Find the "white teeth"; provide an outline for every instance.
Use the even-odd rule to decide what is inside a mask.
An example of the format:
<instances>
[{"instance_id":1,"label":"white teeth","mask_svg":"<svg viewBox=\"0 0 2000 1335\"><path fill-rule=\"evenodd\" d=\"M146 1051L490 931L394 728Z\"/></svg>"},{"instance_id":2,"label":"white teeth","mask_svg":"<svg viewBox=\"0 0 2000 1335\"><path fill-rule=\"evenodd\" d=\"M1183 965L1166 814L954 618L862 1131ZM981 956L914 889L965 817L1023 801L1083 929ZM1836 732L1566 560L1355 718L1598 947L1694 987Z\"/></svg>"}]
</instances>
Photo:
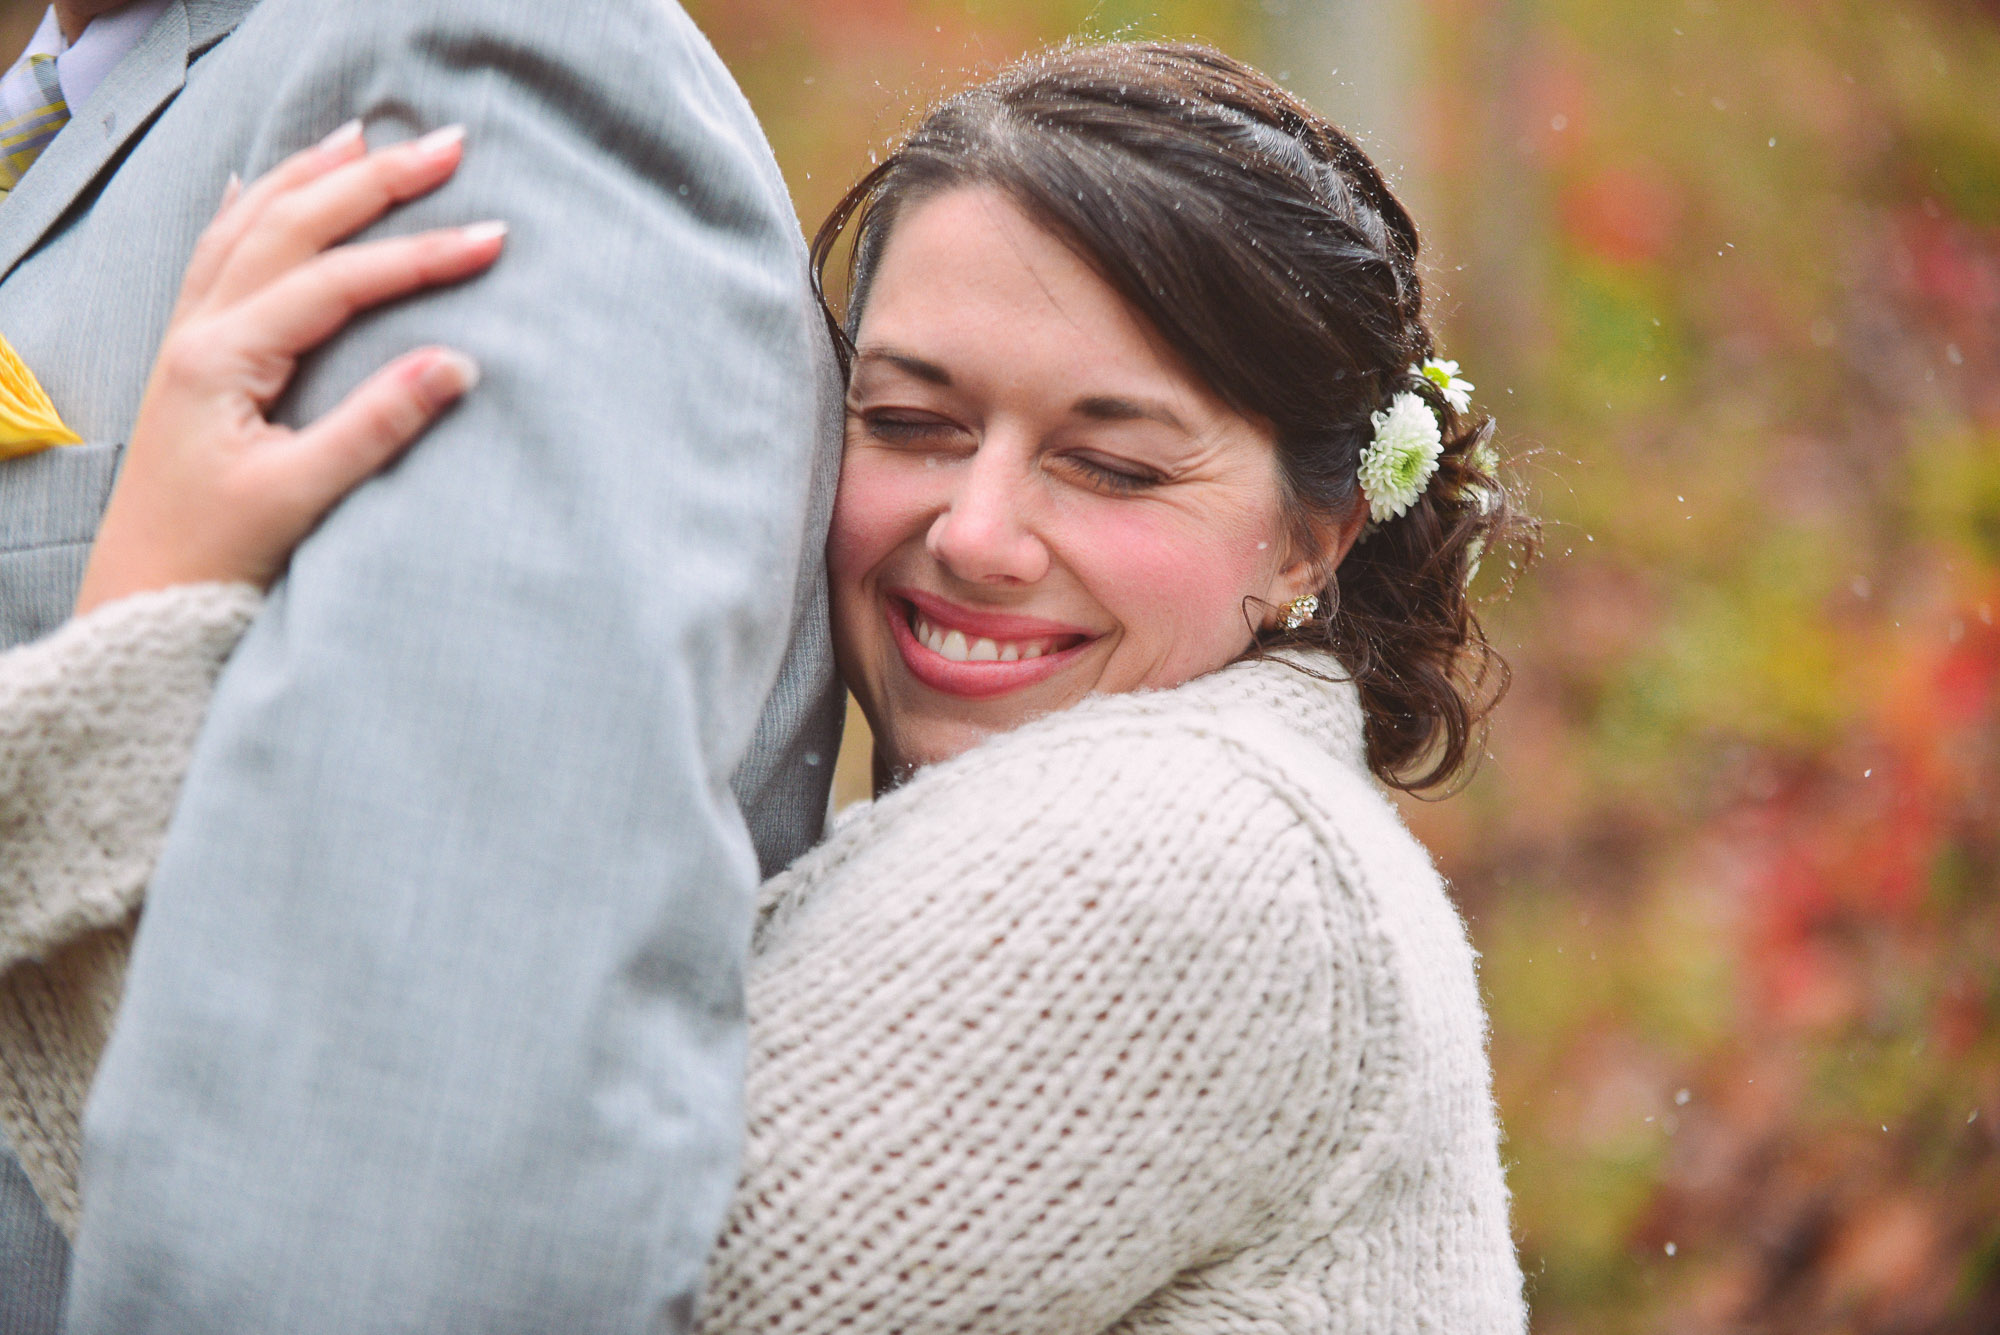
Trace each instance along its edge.
<instances>
[{"instance_id":1,"label":"white teeth","mask_svg":"<svg viewBox=\"0 0 2000 1335\"><path fill-rule=\"evenodd\" d=\"M933 652L942 652L944 637L942 632L919 615L912 618L912 630L917 640Z\"/></svg>"},{"instance_id":2,"label":"white teeth","mask_svg":"<svg viewBox=\"0 0 2000 1335\"><path fill-rule=\"evenodd\" d=\"M913 611L909 623L914 637L930 651L953 662L1012 662L1036 659L1054 650L1050 640L1027 641L1000 641L987 637L968 638L962 631L941 629Z\"/></svg>"}]
</instances>

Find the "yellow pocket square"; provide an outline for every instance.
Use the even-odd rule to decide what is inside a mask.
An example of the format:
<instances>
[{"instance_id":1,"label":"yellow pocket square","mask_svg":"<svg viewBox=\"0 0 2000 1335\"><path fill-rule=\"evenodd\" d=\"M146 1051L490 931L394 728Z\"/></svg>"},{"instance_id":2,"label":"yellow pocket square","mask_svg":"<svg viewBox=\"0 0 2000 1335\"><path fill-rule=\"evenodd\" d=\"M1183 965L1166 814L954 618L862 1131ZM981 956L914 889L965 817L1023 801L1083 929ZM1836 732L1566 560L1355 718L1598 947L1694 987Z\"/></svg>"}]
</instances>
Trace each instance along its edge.
<instances>
[{"instance_id":1,"label":"yellow pocket square","mask_svg":"<svg viewBox=\"0 0 2000 1335\"><path fill-rule=\"evenodd\" d=\"M50 400L28 368L4 338L0 336L0 460L27 455L58 445L81 443L81 438L64 425Z\"/></svg>"}]
</instances>

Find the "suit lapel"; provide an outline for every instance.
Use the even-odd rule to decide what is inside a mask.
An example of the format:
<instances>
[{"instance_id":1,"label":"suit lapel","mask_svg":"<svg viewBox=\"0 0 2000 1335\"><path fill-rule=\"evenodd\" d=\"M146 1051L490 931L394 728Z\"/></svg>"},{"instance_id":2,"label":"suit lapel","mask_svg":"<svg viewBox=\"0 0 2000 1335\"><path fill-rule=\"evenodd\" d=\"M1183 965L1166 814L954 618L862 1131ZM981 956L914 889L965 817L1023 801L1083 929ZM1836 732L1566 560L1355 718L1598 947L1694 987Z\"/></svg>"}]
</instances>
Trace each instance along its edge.
<instances>
[{"instance_id":1,"label":"suit lapel","mask_svg":"<svg viewBox=\"0 0 2000 1335\"><path fill-rule=\"evenodd\" d=\"M225 37L257 0L175 0L113 71L40 157L0 208L0 281L17 265L182 88L190 62Z\"/></svg>"}]
</instances>

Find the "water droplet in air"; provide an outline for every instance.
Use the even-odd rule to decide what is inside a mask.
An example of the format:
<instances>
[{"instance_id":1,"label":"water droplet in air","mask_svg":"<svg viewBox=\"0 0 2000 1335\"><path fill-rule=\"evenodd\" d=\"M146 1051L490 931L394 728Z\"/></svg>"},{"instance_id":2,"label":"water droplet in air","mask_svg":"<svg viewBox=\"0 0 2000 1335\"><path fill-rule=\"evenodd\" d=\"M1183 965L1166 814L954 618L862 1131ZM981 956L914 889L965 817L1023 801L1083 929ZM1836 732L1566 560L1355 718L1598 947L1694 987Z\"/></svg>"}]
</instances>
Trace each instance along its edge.
<instances>
[{"instance_id":1,"label":"water droplet in air","mask_svg":"<svg viewBox=\"0 0 2000 1335\"><path fill-rule=\"evenodd\" d=\"M1664 1252L1669 1257L1675 1256L1677 1252L1677 1246L1673 1241L1667 1241L1664 1246Z\"/></svg>"},{"instance_id":2,"label":"water droplet in air","mask_svg":"<svg viewBox=\"0 0 2000 1335\"><path fill-rule=\"evenodd\" d=\"M1677 1106L1684 1106L1691 1100L1691 1091L1687 1088L1681 1088L1675 1095L1674 1100Z\"/></svg>"}]
</instances>

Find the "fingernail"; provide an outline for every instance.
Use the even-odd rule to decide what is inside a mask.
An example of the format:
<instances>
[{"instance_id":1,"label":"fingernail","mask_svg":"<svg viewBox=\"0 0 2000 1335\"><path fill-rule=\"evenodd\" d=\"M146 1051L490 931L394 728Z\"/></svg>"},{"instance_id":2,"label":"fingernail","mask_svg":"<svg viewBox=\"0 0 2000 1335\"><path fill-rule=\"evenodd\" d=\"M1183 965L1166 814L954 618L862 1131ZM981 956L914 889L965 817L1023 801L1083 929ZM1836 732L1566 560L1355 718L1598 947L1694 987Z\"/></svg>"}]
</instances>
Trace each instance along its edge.
<instances>
[{"instance_id":1,"label":"fingernail","mask_svg":"<svg viewBox=\"0 0 2000 1335\"><path fill-rule=\"evenodd\" d=\"M414 141L413 148L419 153L426 155L439 155L456 146L464 140L467 131L462 124L454 124L428 133Z\"/></svg>"},{"instance_id":2,"label":"fingernail","mask_svg":"<svg viewBox=\"0 0 2000 1335\"><path fill-rule=\"evenodd\" d=\"M499 220L490 220L465 226L460 229L461 238L468 243L475 244L507 236L510 229L507 222Z\"/></svg>"},{"instance_id":3,"label":"fingernail","mask_svg":"<svg viewBox=\"0 0 2000 1335\"><path fill-rule=\"evenodd\" d=\"M363 123L361 119L355 118L343 124L322 140L318 146L320 153L337 154L352 148L363 136Z\"/></svg>"},{"instance_id":4,"label":"fingernail","mask_svg":"<svg viewBox=\"0 0 2000 1335\"><path fill-rule=\"evenodd\" d=\"M455 397L467 393L479 383L481 371L477 362L467 355L455 349L444 348L437 351L425 375L428 386L444 397Z\"/></svg>"},{"instance_id":5,"label":"fingernail","mask_svg":"<svg viewBox=\"0 0 2000 1335\"><path fill-rule=\"evenodd\" d=\"M230 172L222 199L222 207L226 208L239 197L242 189L242 179L236 172Z\"/></svg>"}]
</instances>

